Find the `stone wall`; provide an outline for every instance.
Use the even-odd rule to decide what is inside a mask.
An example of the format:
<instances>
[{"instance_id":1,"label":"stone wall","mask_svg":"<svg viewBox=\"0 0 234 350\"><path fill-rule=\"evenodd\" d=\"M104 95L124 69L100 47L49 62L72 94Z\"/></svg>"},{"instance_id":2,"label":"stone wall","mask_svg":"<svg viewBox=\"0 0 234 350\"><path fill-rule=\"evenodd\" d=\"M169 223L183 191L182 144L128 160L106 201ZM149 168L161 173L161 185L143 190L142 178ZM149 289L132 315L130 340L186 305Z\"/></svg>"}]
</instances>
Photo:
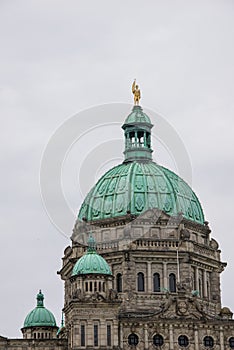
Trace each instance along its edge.
<instances>
[{"instance_id":1,"label":"stone wall","mask_svg":"<svg viewBox=\"0 0 234 350\"><path fill-rule=\"evenodd\" d=\"M19 339L9 339L5 338L5 339L0 338L0 350L68 350L67 344L67 340L65 339L53 339L49 340Z\"/></svg>"}]
</instances>

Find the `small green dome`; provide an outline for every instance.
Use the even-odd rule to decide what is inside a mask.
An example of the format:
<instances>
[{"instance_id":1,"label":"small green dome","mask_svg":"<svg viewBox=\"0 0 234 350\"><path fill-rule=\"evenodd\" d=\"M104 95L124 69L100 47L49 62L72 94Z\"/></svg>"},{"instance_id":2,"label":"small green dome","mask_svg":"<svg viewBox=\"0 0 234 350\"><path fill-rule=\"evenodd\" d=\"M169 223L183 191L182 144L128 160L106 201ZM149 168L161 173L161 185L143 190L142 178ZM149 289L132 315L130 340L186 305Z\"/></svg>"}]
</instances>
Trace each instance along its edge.
<instances>
[{"instance_id":1,"label":"small green dome","mask_svg":"<svg viewBox=\"0 0 234 350\"><path fill-rule=\"evenodd\" d=\"M165 212L170 215L177 215L181 212L185 218L204 225L204 217L201 205L196 195L185 181L173 172L164 167L159 165L152 161L148 162L141 162L135 161L118 165L106 172L91 190L85 199L80 209L78 217L81 221L84 216L88 221L92 221L123 216L129 211L135 215L140 215L145 211L152 208L157 208Z\"/></svg>"},{"instance_id":2,"label":"small green dome","mask_svg":"<svg viewBox=\"0 0 234 350\"><path fill-rule=\"evenodd\" d=\"M24 326L25 328L41 326L52 327L57 327L54 315L47 309L44 306L43 299L44 301L44 295L43 295L40 290L37 296L37 307L30 312L26 317L24 322Z\"/></svg>"},{"instance_id":3,"label":"small green dome","mask_svg":"<svg viewBox=\"0 0 234 350\"><path fill-rule=\"evenodd\" d=\"M144 113L142 107L137 105L136 104L133 108L131 113L129 114L124 123L124 125L129 124L134 124L134 125L138 123L144 123L152 125L151 122L150 118Z\"/></svg>"},{"instance_id":4,"label":"small green dome","mask_svg":"<svg viewBox=\"0 0 234 350\"><path fill-rule=\"evenodd\" d=\"M89 274L97 274L112 275L112 273L108 264L105 259L96 252L95 243L95 242L94 238L90 236L88 242L89 247L85 255L84 255L78 260L73 268L72 275L73 276Z\"/></svg>"}]
</instances>

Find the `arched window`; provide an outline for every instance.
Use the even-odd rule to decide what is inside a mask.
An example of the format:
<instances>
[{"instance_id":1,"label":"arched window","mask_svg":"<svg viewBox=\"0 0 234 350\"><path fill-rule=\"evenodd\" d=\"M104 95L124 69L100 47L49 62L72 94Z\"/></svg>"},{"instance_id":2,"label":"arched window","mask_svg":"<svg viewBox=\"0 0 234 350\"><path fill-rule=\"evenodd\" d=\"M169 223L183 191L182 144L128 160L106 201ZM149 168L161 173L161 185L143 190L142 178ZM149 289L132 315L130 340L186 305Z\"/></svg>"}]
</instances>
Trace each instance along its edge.
<instances>
[{"instance_id":1,"label":"arched window","mask_svg":"<svg viewBox=\"0 0 234 350\"><path fill-rule=\"evenodd\" d=\"M155 336L154 334L153 340L153 344L156 346L162 346L164 344L164 340L162 336L160 334L156 334Z\"/></svg>"},{"instance_id":2,"label":"arched window","mask_svg":"<svg viewBox=\"0 0 234 350\"><path fill-rule=\"evenodd\" d=\"M111 346L112 341L111 340L111 325L107 325L107 346Z\"/></svg>"},{"instance_id":3,"label":"arched window","mask_svg":"<svg viewBox=\"0 0 234 350\"><path fill-rule=\"evenodd\" d=\"M160 292L160 277L159 273L154 273L153 278L153 288L154 292Z\"/></svg>"},{"instance_id":4,"label":"arched window","mask_svg":"<svg viewBox=\"0 0 234 350\"><path fill-rule=\"evenodd\" d=\"M206 336L203 340L204 346L211 348L214 346L214 341L212 337L208 336Z\"/></svg>"},{"instance_id":5,"label":"arched window","mask_svg":"<svg viewBox=\"0 0 234 350\"><path fill-rule=\"evenodd\" d=\"M169 274L169 291L172 292L176 292L176 278L174 273L170 273L172 274Z\"/></svg>"},{"instance_id":6,"label":"arched window","mask_svg":"<svg viewBox=\"0 0 234 350\"><path fill-rule=\"evenodd\" d=\"M182 347L187 347L189 345L189 341L187 336L186 335L183 335L179 336L178 340L178 344Z\"/></svg>"},{"instance_id":7,"label":"arched window","mask_svg":"<svg viewBox=\"0 0 234 350\"><path fill-rule=\"evenodd\" d=\"M230 337L232 338L229 338L229 344L230 348L234 349L234 337Z\"/></svg>"},{"instance_id":8,"label":"arched window","mask_svg":"<svg viewBox=\"0 0 234 350\"><path fill-rule=\"evenodd\" d=\"M116 277L116 286L117 292L122 292L122 274L120 273L118 273Z\"/></svg>"},{"instance_id":9,"label":"arched window","mask_svg":"<svg viewBox=\"0 0 234 350\"><path fill-rule=\"evenodd\" d=\"M85 337L86 339L85 334L85 325L82 324L81 327L81 346L85 346Z\"/></svg>"},{"instance_id":10,"label":"arched window","mask_svg":"<svg viewBox=\"0 0 234 350\"><path fill-rule=\"evenodd\" d=\"M137 285L138 291L144 292L143 291L145 290L144 285L144 274L141 272L140 271L137 275Z\"/></svg>"},{"instance_id":11,"label":"arched window","mask_svg":"<svg viewBox=\"0 0 234 350\"><path fill-rule=\"evenodd\" d=\"M98 346L99 341L98 336L98 325L94 325L94 346Z\"/></svg>"},{"instance_id":12,"label":"arched window","mask_svg":"<svg viewBox=\"0 0 234 350\"><path fill-rule=\"evenodd\" d=\"M137 346L136 345L138 344L139 340L138 336L135 334L133 333L129 335L128 338L128 344L131 345Z\"/></svg>"}]
</instances>

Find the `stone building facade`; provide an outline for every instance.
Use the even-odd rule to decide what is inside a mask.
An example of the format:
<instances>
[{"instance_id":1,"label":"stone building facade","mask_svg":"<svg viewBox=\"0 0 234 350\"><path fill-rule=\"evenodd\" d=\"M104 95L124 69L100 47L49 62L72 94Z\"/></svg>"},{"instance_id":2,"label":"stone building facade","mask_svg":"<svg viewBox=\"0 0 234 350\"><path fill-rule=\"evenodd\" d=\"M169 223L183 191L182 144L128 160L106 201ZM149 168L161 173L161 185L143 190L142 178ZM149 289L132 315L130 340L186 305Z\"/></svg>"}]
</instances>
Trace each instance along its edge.
<instances>
[{"instance_id":1,"label":"stone building facade","mask_svg":"<svg viewBox=\"0 0 234 350\"><path fill-rule=\"evenodd\" d=\"M217 241L211 237L211 231L204 217L201 205L195 193L179 176L152 161L151 134L152 125L150 119L143 111L137 104L126 119L123 126L125 137L125 159L123 163L109 170L90 191L81 207L71 238L71 245L65 249L59 274L65 285L64 306L65 323L54 334L52 339L31 338L35 332L35 325L30 324L22 329L24 339L11 340L0 337L0 350L9 349L81 350L96 349L177 350L182 349L197 350L214 349L221 350L234 349L234 322L232 318L232 312L221 304L220 276L226 265L220 258L220 250ZM53 327L51 323L43 327Z\"/></svg>"}]
</instances>

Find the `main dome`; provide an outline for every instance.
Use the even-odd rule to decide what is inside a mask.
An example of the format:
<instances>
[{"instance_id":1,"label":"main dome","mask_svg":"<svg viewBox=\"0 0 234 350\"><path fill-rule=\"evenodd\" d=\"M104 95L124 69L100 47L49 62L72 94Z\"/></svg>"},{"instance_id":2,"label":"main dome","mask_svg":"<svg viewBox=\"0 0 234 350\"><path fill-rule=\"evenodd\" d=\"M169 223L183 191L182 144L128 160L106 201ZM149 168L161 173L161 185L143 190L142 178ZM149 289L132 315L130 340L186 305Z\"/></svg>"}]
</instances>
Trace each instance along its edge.
<instances>
[{"instance_id":1,"label":"main dome","mask_svg":"<svg viewBox=\"0 0 234 350\"><path fill-rule=\"evenodd\" d=\"M173 172L164 167L159 165L152 161L151 136L151 131L152 125L149 117L145 114L140 106L135 105L132 111L126 119L122 127L125 133L125 159L123 163L114 167L105 173L87 195L79 211L78 217L81 221L84 217L87 221L93 221L124 216L129 212L134 215L139 215L149 209L156 208L163 211L168 214L174 216L182 213L183 217L187 219L200 224L204 224L204 217L201 205L196 195L187 183L181 178Z\"/></svg>"},{"instance_id":2,"label":"main dome","mask_svg":"<svg viewBox=\"0 0 234 350\"><path fill-rule=\"evenodd\" d=\"M153 162L132 162L118 165L105 173L91 190L85 199L81 207L79 214L79 220L85 217L88 221L92 221L126 215L128 211L135 215L140 215L145 211L152 208L157 208L165 212L170 215L177 215L181 212L186 219L202 224L204 223L204 217L201 205L197 197L190 187L186 182L173 172Z\"/></svg>"},{"instance_id":3,"label":"main dome","mask_svg":"<svg viewBox=\"0 0 234 350\"><path fill-rule=\"evenodd\" d=\"M33 327L39 327L43 326L48 327L57 327L54 315L49 310L45 308L43 303L44 297L40 290L37 296L37 307L32 310L26 317L24 323L24 328Z\"/></svg>"}]
</instances>

